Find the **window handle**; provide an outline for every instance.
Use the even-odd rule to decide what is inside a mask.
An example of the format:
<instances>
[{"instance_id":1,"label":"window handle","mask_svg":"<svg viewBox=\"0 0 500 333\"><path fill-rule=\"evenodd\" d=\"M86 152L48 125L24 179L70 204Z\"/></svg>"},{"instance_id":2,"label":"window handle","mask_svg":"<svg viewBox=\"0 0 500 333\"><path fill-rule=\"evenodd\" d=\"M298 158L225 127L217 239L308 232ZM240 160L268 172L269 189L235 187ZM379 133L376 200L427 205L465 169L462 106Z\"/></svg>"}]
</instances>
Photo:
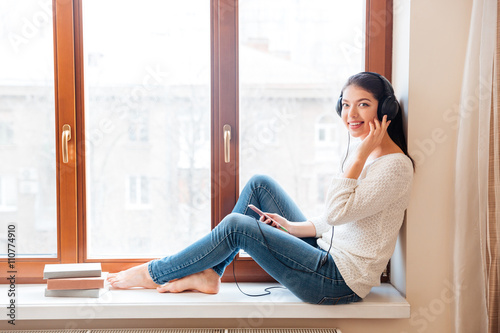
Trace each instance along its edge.
<instances>
[{"instance_id":1,"label":"window handle","mask_svg":"<svg viewBox=\"0 0 500 333\"><path fill-rule=\"evenodd\" d=\"M224 140L224 153L225 163L229 163L230 161L230 147L231 133L231 129L230 125L227 124L223 126Z\"/></svg>"},{"instance_id":2,"label":"window handle","mask_svg":"<svg viewBox=\"0 0 500 333\"><path fill-rule=\"evenodd\" d=\"M68 163L68 141L71 140L71 129L70 125L66 124L64 126L63 124L62 139L62 151L63 163Z\"/></svg>"}]
</instances>

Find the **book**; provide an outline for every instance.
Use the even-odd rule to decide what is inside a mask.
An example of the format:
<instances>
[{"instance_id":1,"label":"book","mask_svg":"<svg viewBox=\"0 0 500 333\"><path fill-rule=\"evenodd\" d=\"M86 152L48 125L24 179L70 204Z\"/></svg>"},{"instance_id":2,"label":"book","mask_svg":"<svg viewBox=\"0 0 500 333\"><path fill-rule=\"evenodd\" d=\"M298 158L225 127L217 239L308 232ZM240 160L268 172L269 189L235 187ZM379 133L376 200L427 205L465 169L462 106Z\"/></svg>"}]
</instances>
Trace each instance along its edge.
<instances>
[{"instance_id":1,"label":"book","mask_svg":"<svg viewBox=\"0 0 500 333\"><path fill-rule=\"evenodd\" d=\"M97 289L81 289L77 290L73 289L63 290L49 290L45 287L45 297L66 297L89 298L98 298L108 291L110 289L107 287L103 288Z\"/></svg>"},{"instance_id":2,"label":"book","mask_svg":"<svg viewBox=\"0 0 500 333\"><path fill-rule=\"evenodd\" d=\"M72 290L91 289L95 289L104 288L105 283L106 273L102 273L100 277L89 277L67 278L63 278L47 279L47 290L67 290L74 289Z\"/></svg>"},{"instance_id":3,"label":"book","mask_svg":"<svg viewBox=\"0 0 500 333\"><path fill-rule=\"evenodd\" d=\"M46 264L44 268L43 277L44 279L63 278L92 277L100 277L102 272L101 265L100 263L78 263L76 264Z\"/></svg>"}]
</instances>

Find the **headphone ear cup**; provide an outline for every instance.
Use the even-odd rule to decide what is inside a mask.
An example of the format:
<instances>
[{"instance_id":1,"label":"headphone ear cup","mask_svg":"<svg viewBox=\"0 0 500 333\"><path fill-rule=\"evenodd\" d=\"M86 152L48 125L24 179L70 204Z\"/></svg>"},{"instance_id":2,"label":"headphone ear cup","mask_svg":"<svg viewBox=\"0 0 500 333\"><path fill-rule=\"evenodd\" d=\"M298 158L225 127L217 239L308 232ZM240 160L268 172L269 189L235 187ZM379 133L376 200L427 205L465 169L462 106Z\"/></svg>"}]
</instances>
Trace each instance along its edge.
<instances>
[{"instance_id":1,"label":"headphone ear cup","mask_svg":"<svg viewBox=\"0 0 500 333\"><path fill-rule=\"evenodd\" d=\"M399 110L399 104L395 98L391 95L389 95L382 101L381 105L378 109L378 116L380 121L382 121L384 115L387 115L387 120L393 120L396 116Z\"/></svg>"},{"instance_id":2,"label":"headphone ear cup","mask_svg":"<svg viewBox=\"0 0 500 333\"><path fill-rule=\"evenodd\" d=\"M336 107L337 114L341 117L342 115L342 103L343 95L341 94L337 102Z\"/></svg>"}]
</instances>

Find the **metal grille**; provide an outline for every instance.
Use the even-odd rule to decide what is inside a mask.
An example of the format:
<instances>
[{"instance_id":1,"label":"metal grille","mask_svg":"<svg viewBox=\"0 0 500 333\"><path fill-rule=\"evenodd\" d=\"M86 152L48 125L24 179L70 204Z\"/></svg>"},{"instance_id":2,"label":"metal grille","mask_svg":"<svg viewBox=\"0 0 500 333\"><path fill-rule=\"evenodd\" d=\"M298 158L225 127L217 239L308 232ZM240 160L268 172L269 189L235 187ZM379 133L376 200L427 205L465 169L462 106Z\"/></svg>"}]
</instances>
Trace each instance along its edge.
<instances>
[{"instance_id":1,"label":"metal grille","mask_svg":"<svg viewBox=\"0 0 500 333\"><path fill-rule=\"evenodd\" d=\"M343 333L337 328L302 328L304 329L298 328L261 328L263 329L257 328L238 328L236 329L229 329L224 333Z\"/></svg>"},{"instance_id":2,"label":"metal grille","mask_svg":"<svg viewBox=\"0 0 500 333\"><path fill-rule=\"evenodd\" d=\"M187 329L71 329L41 330L28 330L2 331L5 333L342 333L339 329L335 328L327 329L205 329L201 328L191 329L185 328Z\"/></svg>"}]
</instances>

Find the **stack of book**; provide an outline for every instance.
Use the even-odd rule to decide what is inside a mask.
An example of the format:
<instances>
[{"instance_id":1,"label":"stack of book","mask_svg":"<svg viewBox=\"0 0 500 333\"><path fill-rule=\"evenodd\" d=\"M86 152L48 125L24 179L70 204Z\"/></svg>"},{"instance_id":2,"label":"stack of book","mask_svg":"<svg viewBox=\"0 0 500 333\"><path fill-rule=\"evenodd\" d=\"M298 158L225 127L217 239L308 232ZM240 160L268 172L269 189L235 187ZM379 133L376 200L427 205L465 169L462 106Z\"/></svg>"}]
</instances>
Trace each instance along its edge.
<instances>
[{"instance_id":1,"label":"stack of book","mask_svg":"<svg viewBox=\"0 0 500 333\"><path fill-rule=\"evenodd\" d=\"M45 297L88 297L95 298L99 297L108 290L106 283L106 274L102 272L101 263L81 263L77 264L47 264L44 269L43 278L47 280L47 285L45 292Z\"/></svg>"}]
</instances>

